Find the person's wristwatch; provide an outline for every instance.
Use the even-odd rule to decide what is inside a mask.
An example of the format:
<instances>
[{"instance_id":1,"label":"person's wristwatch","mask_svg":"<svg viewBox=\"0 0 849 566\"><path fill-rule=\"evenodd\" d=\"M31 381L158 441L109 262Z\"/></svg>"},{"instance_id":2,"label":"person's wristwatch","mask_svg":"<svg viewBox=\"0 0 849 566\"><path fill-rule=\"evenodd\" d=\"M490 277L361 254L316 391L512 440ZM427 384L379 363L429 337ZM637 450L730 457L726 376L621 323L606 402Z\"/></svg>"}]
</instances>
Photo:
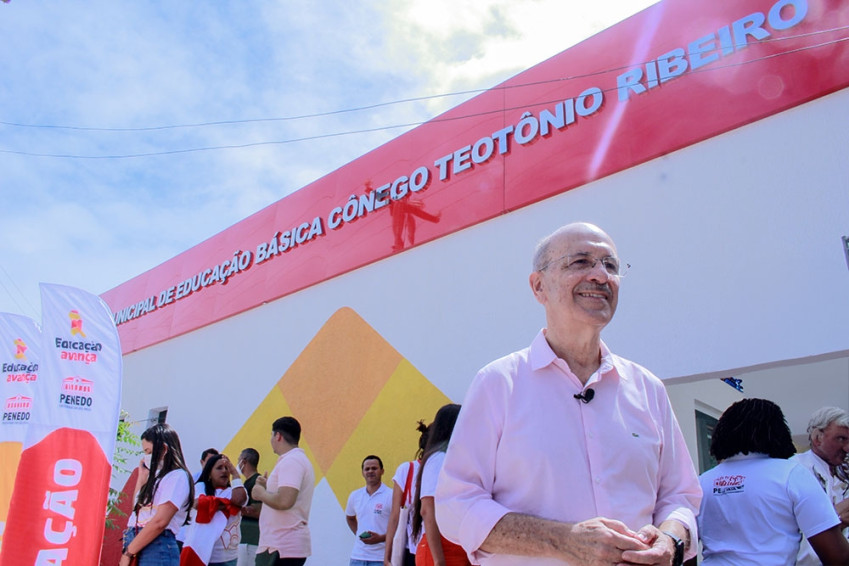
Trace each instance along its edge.
<instances>
[{"instance_id":1,"label":"person's wristwatch","mask_svg":"<svg viewBox=\"0 0 849 566\"><path fill-rule=\"evenodd\" d=\"M137 554L133 554L128 551L128 545L124 545L122 549L122 554L123 556L127 556L131 560L135 558Z\"/></svg>"},{"instance_id":2,"label":"person's wristwatch","mask_svg":"<svg viewBox=\"0 0 849 566\"><path fill-rule=\"evenodd\" d=\"M675 546L675 551L672 566L682 566L684 561L684 542L679 538L673 534L667 531L663 531L663 535L664 534L671 538Z\"/></svg>"}]
</instances>

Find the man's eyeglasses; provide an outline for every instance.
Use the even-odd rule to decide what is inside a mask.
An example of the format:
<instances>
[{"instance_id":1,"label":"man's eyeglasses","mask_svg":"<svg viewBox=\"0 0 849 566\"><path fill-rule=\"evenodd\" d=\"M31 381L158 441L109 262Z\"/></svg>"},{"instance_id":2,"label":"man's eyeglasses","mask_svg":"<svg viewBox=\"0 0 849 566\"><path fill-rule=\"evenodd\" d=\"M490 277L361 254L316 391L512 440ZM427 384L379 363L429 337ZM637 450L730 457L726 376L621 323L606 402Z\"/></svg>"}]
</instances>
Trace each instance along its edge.
<instances>
[{"instance_id":1,"label":"man's eyeglasses","mask_svg":"<svg viewBox=\"0 0 849 566\"><path fill-rule=\"evenodd\" d=\"M575 255L565 255L551 260L543 265L538 271L543 271L555 263L559 263L562 270L574 272L585 272L595 268L599 261L609 276L624 277L630 267L630 264L621 264L618 258L611 256L596 258L587 254L577 254Z\"/></svg>"}]
</instances>

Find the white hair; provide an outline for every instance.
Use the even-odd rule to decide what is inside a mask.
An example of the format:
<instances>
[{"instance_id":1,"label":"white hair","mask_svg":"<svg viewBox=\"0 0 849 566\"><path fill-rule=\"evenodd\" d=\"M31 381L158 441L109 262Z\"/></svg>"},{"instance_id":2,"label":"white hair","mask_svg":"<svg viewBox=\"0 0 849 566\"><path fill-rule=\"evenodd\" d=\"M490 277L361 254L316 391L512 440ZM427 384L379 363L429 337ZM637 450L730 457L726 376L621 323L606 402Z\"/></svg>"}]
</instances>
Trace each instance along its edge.
<instances>
[{"instance_id":1,"label":"white hair","mask_svg":"<svg viewBox=\"0 0 849 566\"><path fill-rule=\"evenodd\" d=\"M827 427L833 423L842 427L849 427L849 413L842 409L835 407L822 407L813 413L809 421L807 430L809 441L812 445L812 437L815 431L824 431Z\"/></svg>"}]
</instances>

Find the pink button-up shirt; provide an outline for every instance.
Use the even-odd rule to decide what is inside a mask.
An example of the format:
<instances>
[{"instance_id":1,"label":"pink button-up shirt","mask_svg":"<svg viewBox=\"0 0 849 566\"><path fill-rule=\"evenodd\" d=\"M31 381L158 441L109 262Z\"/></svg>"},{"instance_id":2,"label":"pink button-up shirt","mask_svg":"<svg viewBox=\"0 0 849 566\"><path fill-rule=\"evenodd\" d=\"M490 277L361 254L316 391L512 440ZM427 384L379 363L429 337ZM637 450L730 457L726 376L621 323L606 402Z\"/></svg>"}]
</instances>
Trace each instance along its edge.
<instances>
[{"instance_id":1,"label":"pink button-up shirt","mask_svg":"<svg viewBox=\"0 0 849 566\"><path fill-rule=\"evenodd\" d=\"M509 511L571 523L599 517L620 520L633 530L674 518L687 526L693 541L698 541L695 517L701 498L701 488L662 382L645 368L612 354L602 342L601 365L584 387L562 359L557 358L541 331L529 348L499 359L482 369L470 386L451 440L436 494L437 521L443 536L463 546L475 562L490 566L500 565L563 564L557 560L489 554L478 550L496 523ZM590 387L596 392L591 402L583 403L573 397ZM688 556L694 556L697 544L692 543Z\"/></svg>"}]
</instances>

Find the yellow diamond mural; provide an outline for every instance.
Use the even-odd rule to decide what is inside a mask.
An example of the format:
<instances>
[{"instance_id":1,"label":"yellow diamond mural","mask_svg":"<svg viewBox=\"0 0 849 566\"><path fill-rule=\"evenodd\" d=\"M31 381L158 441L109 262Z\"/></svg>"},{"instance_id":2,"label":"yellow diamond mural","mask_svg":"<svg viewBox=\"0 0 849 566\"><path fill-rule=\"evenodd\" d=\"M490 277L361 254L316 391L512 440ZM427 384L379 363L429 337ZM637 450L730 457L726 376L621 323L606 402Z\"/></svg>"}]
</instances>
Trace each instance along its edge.
<instances>
[{"instance_id":1,"label":"yellow diamond mural","mask_svg":"<svg viewBox=\"0 0 849 566\"><path fill-rule=\"evenodd\" d=\"M275 387L268 394L225 448L223 452L233 458L237 458L241 450L248 447L256 448L260 455L260 462L259 469L260 473L271 471L277 459L270 445L271 425L278 417L294 414L281 393L279 387ZM308 438L303 435L299 444L311 460L316 471L316 482L322 478L314 454L310 447Z\"/></svg>"},{"instance_id":2,"label":"yellow diamond mural","mask_svg":"<svg viewBox=\"0 0 849 566\"><path fill-rule=\"evenodd\" d=\"M261 452L260 470L270 470L276 459L269 446L271 423L280 416L291 415L299 420L303 428L301 444L316 468L316 482L325 476L340 504L344 506L350 492L363 485L359 464L366 455L375 454L383 459L386 471L384 481L391 486L391 476L401 462L412 459L417 449L418 435L415 429L417 420L431 421L438 408L450 401L381 336L352 309L345 307L335 312L314 337L226 447L223 453L236 454L244 447L252 446Z\"/></svg>"}]
</instances>

